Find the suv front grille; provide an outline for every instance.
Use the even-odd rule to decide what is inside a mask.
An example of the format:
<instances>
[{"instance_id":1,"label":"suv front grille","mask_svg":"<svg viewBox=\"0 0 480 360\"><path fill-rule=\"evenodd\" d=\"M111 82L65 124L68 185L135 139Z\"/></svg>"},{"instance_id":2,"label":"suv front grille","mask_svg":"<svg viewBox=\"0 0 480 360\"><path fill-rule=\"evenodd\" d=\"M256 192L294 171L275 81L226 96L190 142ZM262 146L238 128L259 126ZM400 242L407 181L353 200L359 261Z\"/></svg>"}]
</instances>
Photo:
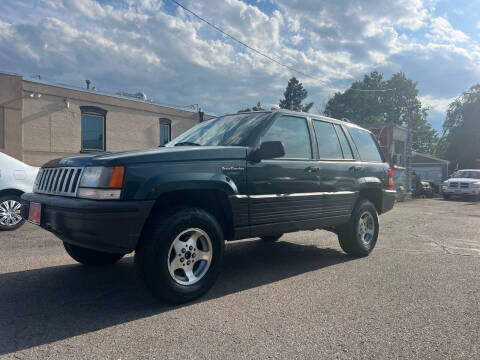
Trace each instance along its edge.
<instances>
[{"instance_id":1,"label":"suv front grille","mask_svg":"<svg viewBox=\"0 0 480 360\"><path fill-rule=\"evenodd\" d=\"M460 183L460 187L463 188L469 188L469 186L470 188L469 183Z\"/></svg>"},{"instance_id":2,"label":"suv front grille","mask_svg":"<svg viewBox=\"0 0 480 360\"><path fill-rule=\"evenodd\" d=\"M449 187L454 188L458 188L458 182L450 182L449 185Z\"/></svg>"},{"instance_id":3,"label":"suv front grille","mask_svg":"<svg viewBox=\"0 0 480 360\"><path fill-rule=\"evenodd\" d=\"M40 169L34 184L34 192L37 193L67 196L75 197L83 169L82 167L59 167L55 168L42 168Z\"/></svg>"}]
</instances>

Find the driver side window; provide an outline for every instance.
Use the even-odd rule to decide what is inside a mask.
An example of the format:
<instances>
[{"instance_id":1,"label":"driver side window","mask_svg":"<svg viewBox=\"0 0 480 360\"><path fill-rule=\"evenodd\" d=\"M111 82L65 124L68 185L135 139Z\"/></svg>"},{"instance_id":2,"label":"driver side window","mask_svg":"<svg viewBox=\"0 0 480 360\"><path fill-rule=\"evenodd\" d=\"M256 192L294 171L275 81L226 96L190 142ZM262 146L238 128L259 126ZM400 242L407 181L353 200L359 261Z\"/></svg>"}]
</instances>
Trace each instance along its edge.
<instances>
[{"instance_id":1,"label":"driver side window","mask_svg":"<svg viewBox=\"0 0 480 360\"><path fill-rule=\"evenodd\" d=\"M285 150L285 155L281 158L294 159L312 159L312 153L309 132L306 119L304 118L289 116L281 116L275 120L271 127L267 130L266 134L262 137L262 142L271 141L280 141L284 144Z\"/></svg>"}]
</instances>

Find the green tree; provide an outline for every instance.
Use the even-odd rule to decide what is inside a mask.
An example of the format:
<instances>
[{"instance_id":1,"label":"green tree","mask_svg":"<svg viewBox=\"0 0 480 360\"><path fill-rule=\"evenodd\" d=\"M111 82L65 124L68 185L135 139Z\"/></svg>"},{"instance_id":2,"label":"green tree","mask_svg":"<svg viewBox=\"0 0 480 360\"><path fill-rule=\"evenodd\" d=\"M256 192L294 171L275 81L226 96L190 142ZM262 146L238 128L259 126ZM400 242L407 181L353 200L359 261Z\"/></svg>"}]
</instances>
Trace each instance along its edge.
<instances>
[{"instance_id":1,"label":"green tree","mask_svg":"<svg viewBox=\"0 0 480 360\"><path fill-rule=\"evenodd\" d=\"M257 104L252 107L252 109L248 108L241 110L237 111L237 113L244 112L258 111L262 111L265 110L262 106L260 101L258 101Z\"/></svg>"},{"instance_id":2,"label":"green tree","mask_svg":"<svg viewBox=\"0 0 480 360\"><path fill-rule=\"evenodd\" d=\"M289 81L287 85L286 89L284 93L284 99L280 100L279 107L283 109L299 110L304 112L308 112L314 103L302 104L302 102L306 99L308 95L308 90L304 89L302 84L293 76Z\"/></svg>"},{"instance_id":3,"label":"green tree","mask_svg":"<svg viewBox=\"0 0 480 360\"><path fill-rule=\"evenodd\" d=\"M443 130L442 137L435 151L437 155L445 157L452 162L453 167L466 168L475 167L477 159L480 159L480 84L477 84L464 93L450 104L447 111L446 119L443 125Z\"/></svg>"},{"instance_id":4,"label":"green tree","mask_svg":"<svg viewBox=\"0 0 480 360\"><path fill-rule=\"evenodd\" d=\"M253 106L252 110L255 111L262 111L266 110L262 107L260 100L259 102L258 100L257 105Z\"/></svg>"},{"instance_id":5,"label":"green tree","mask_svg":"<svg viewBox=\"0 0 480 360\"><path fill-rule=\"evenodd\" d=\"M365 91L368 90L382 90L387 89L383 80L383 75L375 71L368 75L364 75L363 81L354 82L344 93L338 92L328 101L325 107L325 115L341 119L345 118L352 122L363 126L384 121L384 114L381 96L384 93L376 91Z\"/></svg>"},{"instance_id":6,"label":"green tree","mask_svg":"<svg viewBox=\"0 0 480 360\"><path fill-rule=\"evenodd\" d=\"M337 118L344 118L362 126L382 122L389 122L399 125L406 126L412 131L412 146L415 151L431 153L438 140L436 132L427 121L428 108L423 107L418 97L417 83L409 79L401 72L394 74L389 80L384 80L383 74L375 71L364 76L363 80L354 82L344 93L337 92L327 103L324 110L325 115Z\"/></svg>"}]
</instances>

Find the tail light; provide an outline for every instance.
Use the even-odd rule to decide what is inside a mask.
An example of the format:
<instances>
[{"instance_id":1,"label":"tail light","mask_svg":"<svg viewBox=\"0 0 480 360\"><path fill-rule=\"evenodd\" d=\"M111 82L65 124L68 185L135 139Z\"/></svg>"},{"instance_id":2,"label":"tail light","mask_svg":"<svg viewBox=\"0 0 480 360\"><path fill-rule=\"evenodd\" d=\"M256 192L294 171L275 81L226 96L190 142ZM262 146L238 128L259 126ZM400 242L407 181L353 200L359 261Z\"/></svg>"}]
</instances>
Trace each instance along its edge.
<instances>
[{"instance_id":1,"label":"tail light","mask_svg":"<svg viewBox=\"0 0 480 360\"><path fill-rule=\"evenodd\" d=\"M389 168L388 171L388 187L389 189L393 189L393 173L391 168Z\"/></svg>"}]
</instances>

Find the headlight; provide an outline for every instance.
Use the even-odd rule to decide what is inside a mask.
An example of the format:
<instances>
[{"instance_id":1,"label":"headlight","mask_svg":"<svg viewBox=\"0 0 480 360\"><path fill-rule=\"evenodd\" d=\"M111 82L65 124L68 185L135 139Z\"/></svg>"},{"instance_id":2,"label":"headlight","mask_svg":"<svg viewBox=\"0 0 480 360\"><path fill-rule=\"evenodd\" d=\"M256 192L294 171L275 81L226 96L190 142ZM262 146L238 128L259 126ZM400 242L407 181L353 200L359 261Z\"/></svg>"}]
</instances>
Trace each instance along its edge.
<instances>
[{"instance_id":1,"label":"headlight","mask_svg":"<svg viewBox=\"0 0 480 360\"><path fill-rule=\"evenodd\" d=\"M108 199L119 199L121 195L121 189L123 184L124 170L124 166L116 166L114 167L86 167L83 172L78 189L78 197L82 198L97 199L103 200Z\"/></svg>"},{"instance_id":2,"label":"headlight","mask_svg":"<svg viewBox=\"0 0 480 360\"><path fill-rule=\"evenodd\" d=\"M475 182L477 183L473 183L472 187L476 188L480 188L480 182Z\"/></svg>"}]
</instances>

